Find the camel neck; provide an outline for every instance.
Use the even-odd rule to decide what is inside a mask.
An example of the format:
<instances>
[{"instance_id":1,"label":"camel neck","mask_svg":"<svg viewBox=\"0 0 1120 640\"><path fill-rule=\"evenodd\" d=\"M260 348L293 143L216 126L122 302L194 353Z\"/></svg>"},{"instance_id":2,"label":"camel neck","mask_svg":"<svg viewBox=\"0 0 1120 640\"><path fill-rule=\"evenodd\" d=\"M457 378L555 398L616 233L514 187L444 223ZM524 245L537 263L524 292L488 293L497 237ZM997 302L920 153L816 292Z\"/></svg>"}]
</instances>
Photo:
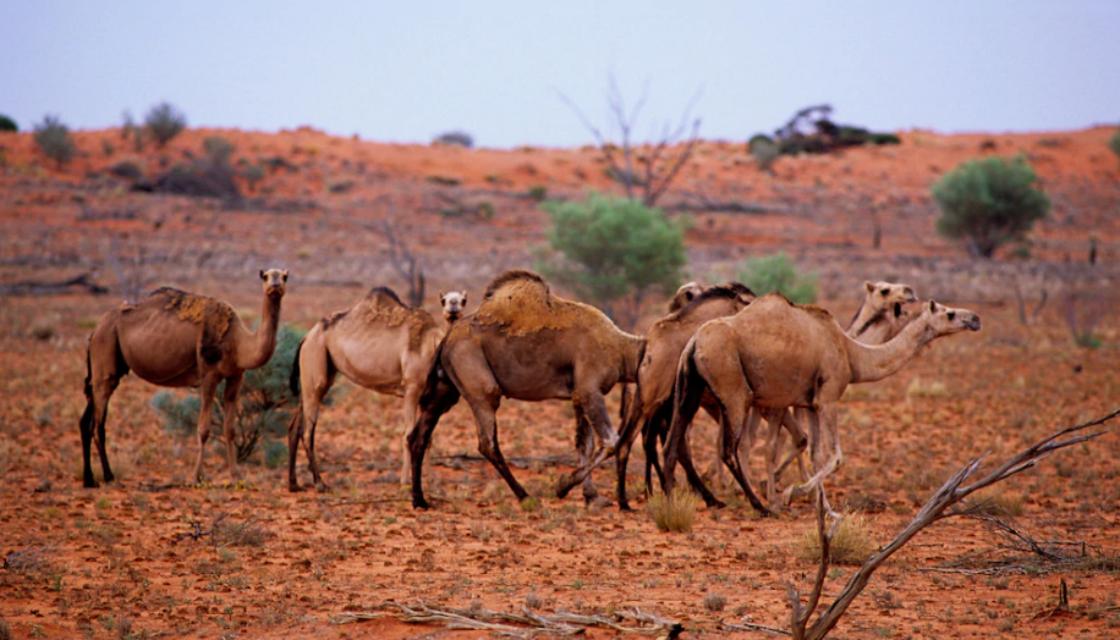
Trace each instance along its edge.
<instances>
[{"instance_id":1,"label":"camel neck","mask_svg":"<svg viewBox=\"0 0 1120 640\"><path fill-rule=\"evenodd\" d=\"M845 331L847 335L853 338L857 338L878 321L886 317L882 310L874 311L865 297L860 307Z\"/></svg>"},{"instance_id":2,"label":"camel neck","mask_svg":"<svg viewBox=\"0 0 1120 640\"><path fill-rule=\"evenodd\" d=\"M265 295L262 305L261 321L255 333L246 336L246 340L241 341L242 346L238 352L238 366L242 369L253 369L264 365L271 357L276 345L276 337L280 312L281 298Z\"/></svg>"},{"instance_id":3,"label":"camel neck","mask_svg":"<svg viewBox=\"0 0 1120 640\"><path fill-rule=\"evenodd\" d=\"M894 374L915 356L922 347L933 339L934 335L927 322L915 321L910 323L896 336L882 345L866 345L849 338L847 345L852 375L851 382L869 382L879 380Z\"/></svg>"}]
</instances>

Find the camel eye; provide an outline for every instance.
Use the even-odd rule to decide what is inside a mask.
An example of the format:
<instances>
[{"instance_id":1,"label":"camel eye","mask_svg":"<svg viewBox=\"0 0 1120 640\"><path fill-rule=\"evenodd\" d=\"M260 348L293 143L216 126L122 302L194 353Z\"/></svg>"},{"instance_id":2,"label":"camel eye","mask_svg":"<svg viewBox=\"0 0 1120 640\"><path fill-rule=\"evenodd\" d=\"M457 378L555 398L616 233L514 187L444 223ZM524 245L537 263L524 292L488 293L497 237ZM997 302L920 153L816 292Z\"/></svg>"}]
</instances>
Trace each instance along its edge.
<instances>
[{"instance_id":1,"label":"camel eye","mask_svg":"<svg viewBox=\"0 0 1120 640\"><path fill-rule=\"evenodd\" d=\"M890 291L889 289L882 289L880 292L883 297L884 295L884 297L888 295Z\"/></svg>"},{"instance_id":2,"label":"camel eye","mask_svg":"<svg viewBox=\"0 0 1120 640\"><path fill-rule=\"evenodd\" d=\"M955 318L955 312L949 311L951 312L948 312L947 316L950 321L953 321Z\"/></svg>"}]
</instances>

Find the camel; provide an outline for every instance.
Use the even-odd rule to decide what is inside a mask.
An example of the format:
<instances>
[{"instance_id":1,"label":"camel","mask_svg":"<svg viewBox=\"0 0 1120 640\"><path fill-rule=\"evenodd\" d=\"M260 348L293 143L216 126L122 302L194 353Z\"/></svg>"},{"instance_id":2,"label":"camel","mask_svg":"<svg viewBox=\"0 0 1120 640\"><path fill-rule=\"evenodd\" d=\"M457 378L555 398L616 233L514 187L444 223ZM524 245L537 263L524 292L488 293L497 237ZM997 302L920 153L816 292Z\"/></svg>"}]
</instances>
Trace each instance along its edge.
<instances>
[{"instance_id":1,"label":"camel","mask_svg":"<svg viewBox=\"0 0 1120 640\"><path fill-rule=\"evenodd\" d=\"M562 498L616 448L618 436L612 427L603 396L617 383L635 381L645 339L620 330L606 315L594 307L554 295L542 277L529 271L515 270L502 273L487 286L483 301L474 313L459 320L450 329L429 372L428 381L420 401L420 415L408 437L412 468L412 503L415 508L429 508L422 489L421 467L434 429L442 415L462 398L469 404L477 424L480 453L489 460L519 500L529 497L508 467L499 447L495 415L503 397L532 401L571 399L577 420L599 439L599 450L558 485L557 496Z\"/></svg>"},{"instance_id":2,"label":"camel","mask_svg":"<svg viewBox=\"0 0 1120 640\"><path fill-rule=\"evenodd\" d=\"M669 302L668 307L668 312L671 313L677 311L690 303L697 297L702 294L705 288L693 280L679 287Z\"/></svg>"},{"instance_id":3,"label":"camel","mask_svg":"<svg viewBox=\"0 0 1120 640\"><path fill-rule=\"evenodd\" d=\"M375 287L362 299L348 309L336 312L317 323L300 342L293 364L290 380L293 395L299 398L299 404L289 425L289 491L296 492L301 489L296 476L296 460L300 441L307 430L305 445L308 462L316 490L328 490L320 472L314 448L316 428L323 399L339 373L359 386L382 393L403 397L405 430L402 435L401 485L408 481L408 464L407 432L416 419L418 401L439 344L445 333L427 311L405 305L393 290L386 287ZM466 306L466 291L439 294L443 315L449 324L455 322Z\"/></svg>"},{"instance_id":4,"label":"camel","mask_svg":"<svg viewBox=\"0 0 1120 640\"><path fill-rule=\"evenodd\" d=\"M288 270L260 270L264 296L260 325L255 333L246 328L230 305L215 299L167 287L156 289L138 303L124 305L103 315L90 336L87 351L87 374L84 385L87 405L80 420L83 455L83 485L88 488L97 487L91 468L91 440L95 438L105 482L114 481L105 449L105 426L109 401L123 376L131 371L144 380L163 387L198 387L201 400L197 430L198 451L194 471L194 480L201 483L204 448L209 436L214 394L220 382L226 382L222 400L227 472L236 477L234 424L238 394L244 372L265 365L275 349L281 302L286 290Z\"/></svg>"},{"instance_id":5,"label":"camel","mask_svg":"<svg viewBox=\"0 0 1120 640\"><path fill-rule=\"evenodd\" d=\"M663 475L657 462L656 435L664 438L672 411L671 396L680 354L699 326L713 318L734 315L755 296L739 283L730 283L727 287L741 289L737 297L718 287L707 290L687 313L673 313L654 324L647 335L647 347L639 373L639 398L620 433L620 446L617 459L618 499L620 509L629 509L625 491L625 473L629 452L637 424L642 425L643 442L646 455L646 489L651 490L651 467L657 470L660 479ZM860 310L851 324L876 337L881 335L880 327L890 323L891 316L887 311L894 307L894 317L901 315L901 305L914 300L913 289L908 285L885 282L865 283L866 296ZM799 446L798 453L806 447L807 439L799 424L787 413L782 414L769 438L772 450L779 451L782 445L780 428L784 425ZM749 415L747 449L749 453L761 415L753 409ZM718 481L722 467L722 431L717 446L713 477ZM705 402L701 405L719 422L718 404ZM689 466L685 468L691 479L694 472ZM752 504L757 508L762 506L753 499ZM772 467L768 470L773 478L775 474Z\"/></svg>"},{"instance_id":6,"label":"camel","mask_svg":"<svg viewBox=\"0 0 1120 640\"><path fill-rule=\"evenodd\" d=\"M912 287L908 285L881 281L873 283L865 280L864 284L865 294L864 300L846 330L847 335L866 344L881 344L895 336L910 319L905 313L903 305L917 301Z\"/></svg>"},{"instance_id":7,"label":"camel","mask_svg":"<svg viewBox=\"0 0 1120 640\"><path fill-rule=\"evenodd\" d=\"M681 445L705 390L717 396L722 413L723 459L746 494L754 493L743 473L737 454L749 407L755 407L769 421L790 407L808 408L814 476L800 486L787 489L787 501L796 489L801 493L819 485L843 459L832 406L841 397L848 384L880 380L898 371L932 340L966 330L979 331L981 318L970 310L945 307L933 301L924 304L921 312L894 338L883 345L867 346L847 336L827 311L810 305L794 305L778 294L761 297L733 317L713 319L701 327L682 352L675 389L675 406L664 460L665 490L670 492L674 484L673 472L679 456L684 465L689 450ZM831 437L833 449L827 462L821 462L821 417ZM719 504L705 487L696 487L708 505Z\"/></svg>"}]
</instances>

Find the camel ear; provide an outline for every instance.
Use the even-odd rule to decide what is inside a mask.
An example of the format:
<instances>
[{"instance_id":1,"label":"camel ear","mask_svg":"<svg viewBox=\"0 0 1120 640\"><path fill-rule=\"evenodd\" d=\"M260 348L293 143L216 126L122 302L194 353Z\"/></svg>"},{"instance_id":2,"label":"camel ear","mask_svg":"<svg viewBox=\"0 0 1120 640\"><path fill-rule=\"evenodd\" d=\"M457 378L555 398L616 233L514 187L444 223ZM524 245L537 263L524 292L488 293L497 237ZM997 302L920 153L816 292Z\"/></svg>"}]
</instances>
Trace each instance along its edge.
<instances>
[{"instance_id":1,"label":"camel ear","mask_svg":"<svg viewBox=\"0 0 1120 640\"><path fill-rule=\"evenodd\" d=\"M937 303L932 298L929 303L929 311L933 314L936 310Z\"/></svg>"},{"instance_id":2,"label":"camel ear","mask_svg":"<svg viewBox=\"0 0 1120 640\"><path fill-rule=\"evenodd\" d=\"M260 270L259 271L259 276L262 281L266 279L265 273L263 269L262 269Z\"/></svg>"},{"instance_id":3,"label":"camel ear","mask_svg":"<svg viewBox=\"0 0 1120 640\"><path fill-rule=\"evenodd\" d=\"M869 281L865 281L864 285L867 292L870 293L874 291L875 287L873 283Z\"/></svg>"},{"instance_id":4,"label":"camel ear","mask_svg":"<svg viewBox=\"0 0 1120 640\"><path fill-rule=\"evenodd\" d=\"M467 301L467 291L462 289L461 293L462 299L462 303L465 305Z\"/></svg>"},{"instance_id":5,"label":"camel ear","mask_svg":"<svg viewBox=\"0 0 1120 640\"><path fill-rule=\"evenodd\" d=\"M283 282L287 282L289 273L286 269L282 271L282 278Z\"/></svg>"},{"instance_id":6,"label":"camel ear","mask_svg":"<svg viewBox=\"0 0 1120 640\"><path fill-rule=\"evenodd\" d=\"M445 298L446 294L444 291L440 291L438 295L438 298L441 304L443 303Z\"/></svg>"}]
</instances>

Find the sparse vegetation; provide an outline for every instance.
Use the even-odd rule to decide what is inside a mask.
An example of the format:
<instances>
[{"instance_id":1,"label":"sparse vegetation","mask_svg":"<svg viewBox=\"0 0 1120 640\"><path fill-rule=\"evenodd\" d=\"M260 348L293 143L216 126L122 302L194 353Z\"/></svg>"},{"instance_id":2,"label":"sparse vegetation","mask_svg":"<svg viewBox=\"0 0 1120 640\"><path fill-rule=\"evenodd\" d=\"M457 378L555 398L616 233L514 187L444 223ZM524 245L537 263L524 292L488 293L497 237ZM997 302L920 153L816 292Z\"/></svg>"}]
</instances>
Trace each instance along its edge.
<instances>
[{"instance_id":1,"label":"sparse vegetation","mask_svg":"<svg viewBox=\"0 0 1120 640\"><path fill-rule=\"evenodd\" d=\"M1120 159L1120 128L1114 132L1109 141L1109 147L1116 156Z\"/></svg>"},{"instance_id":2,"label":"sparse vegetation","mask_svg":"<svg viewBox=\"0 0 1120 640\"><path fill-rule=\"evenodd\" d=\"M265 176L265 169L259 164L250 164L245 167L242 172L242 176L246 182L250 192L254 192L258 184Z\"/></svg>"},{"instance_id":3,"label":"sparse vegetation","mask_svg":"<svg viewBox=\"0 0 1120 640\"><path fill-rule=\"evenodd\" d=\"M58 116L46 115L41 123L34 126L34 140L41 151L49 158L55 161L60 170L73 158L77 151L76 146L71 137L69 129Z\"/></svg>"},{"instance_id":4,"label":"sparse vegetation","mask_svg":"<svg viewBox=\"0 0 1120 640\"><path fill-rule=\"evenodd\" d=\"M660 531L667 532L686 532L691 531L700 499L684 486L676 486L671 494L667 495L662 492L656 492L650 497L647 507L649 514Z\"/></svg>"},{"instance_id":5,"label":"sparse vegetation","mask_svg":"<svg viewBox=\"0 0 1120 640\"><path fill-rule=\"evenodd\" d=\"M844 514L829 544L830 558L834 564L861 565L876 548L871 540L869 529L865 515L850 513ZM820 558L821 550L819 533L815 523L803 536L798 546L798 556L805 561L815 561Z\"/></svg>"},{"instance_id":6,"label":"sparse vegetation","mask_svg":"<svg viewBox=\"0 0 1120 640\"><path fill-rule=\"evenodd\" d=\"M214 164L228 165L235 148L233 144L226 138L219 136L209 136L203 140L203 149L207 159Z\"/></svg>"},{"instance_id":7,"label":"sparse vegetation","mask_svg":"<svg viewBox=\"0 0 1120 640\"><path fill-rule=\"evenodd\" d=\"M719 612L723 610L727 603L727 599L722 595L714 592L710 592L705 597L703 603L706 609L711 612Z\"/></svg>"},{"instance_id":8,"label":"sparse vegetation","mask_svg":"<svg viewBox=\"0 0 1120 640\"><path fill-rule=\"evenodd\" d=\"M109 173L114 176L134 181L140 180L143 176L143 172L140 166L135 161L125 160L112 165L109 170Z\"/></svg>"},{"instance_id":9,"label":"sparse vegetation","mask_svg":"<svg viewBox=\"0 0 1120 640\"><path fill-rule=\"evenodd\" d=\"M0 132L15 132L19 131L17 123L13 119L6 115L0 113Z\"/></svg>"},{"instance_id":10,"label":"sparse vegetation","mask_svg":"<svg viewBox=\"0 0 1120 640\"><path fill-rule=\"evenodd\" d=\"M791 259L783 252L767 256L754 258L747 261L738 275L738 279L760 296L772 292L779 292L794 303L805 304L814 302L817 295L817 277L814 273L800 274Z\"/></svg>"},{"instance_id":11,"label":"sparse vegetation","mask_svg":"<svg viewBox=\"0 0 1120 640\"><path fill-rule=\"evenodd\" d=\"M145 118L145 127L159 147L163 147L186 127L186 117L175 107L167 102L162 102L151 108Z\"/></svg>"},{"instance_id":12,"label":"sparse vegetation","mask_svg":"<svg viewBox=\"0 0 1120 640\"><path fill-rule=\"evenodd\" d=\"M748 151L756 161L760 169L767 172L772 172L773 165L780 156L781 152L780 147L768 136L761 134L757 134L750 139L748 146Z\"/></svg>"},{"instance_id":13,"label":"sparse vegetation","mask_svg":"<svg viewBox=\"0 0 1120 640\"><path fill-rule=\"evenodd\" d=\"M276 348L271 359L262 367L245 372L239 396L239 411L235 422L238 439L238 461L249 460L261 436L267 441L285 437L294 402L289 386L291 365L303 334L284 324L277 332ZM161 391L152 398L151 405L163 417L165 429L180 436L190 436L196 432L200 402L196 393L180 398L167 391ZM220 402L215 402L212 419L212 433L220 434L223 416ZM217 389L216 397L221 398L224 382ZM266 453L265 464L269 460Z\"/></svg>"},{"instance_id":14,"label":"sparse vegetation","mask_svg":"<svg viewBox=\"0 0 1120 640\"><path fill-rule=\"evenodd\" d=\"M456 130L443 133L432 139L432 144L437 145L445 145L458 146L466 148L472 148L474 144L473 137L468 133L460 130Z\"/></svg>"},{"instance_id":15,"label":"sparse vegetation","mask_svg":"<svg viewBox=\"0 0 1120 640\"><path fill-rule=\"evenodd\" d=\"M963 163L945 175L932 186L932 194L942 214L937 223L938 231L946 237L965 241L970 254L989 259L999 247L1009 242L1022 241L1037 221L1046 217L1050 207L1049 197L1035 186L1037 178L1031 166L1021 156L1007 161L996 156Z\"/></svg>"},{"instance_id":16,"label":"sparse vegetation","mask_svg":"<svg viewBox=\"0 0 1120 640\"><path fill-rule=\"evenodd\" d=\"M585 201L549 202L542 205L553 221L549 241L552 249L563 255L563 261L541 260L537 267L547 275L572 288L587 299L603 307L607 313L629 327L636 323L644 297L655 290L669 294L679 285L685 258L682 226L669 220L661 210L645 206L639 202L592 193Z\"/></svg>"}]
</instances>

